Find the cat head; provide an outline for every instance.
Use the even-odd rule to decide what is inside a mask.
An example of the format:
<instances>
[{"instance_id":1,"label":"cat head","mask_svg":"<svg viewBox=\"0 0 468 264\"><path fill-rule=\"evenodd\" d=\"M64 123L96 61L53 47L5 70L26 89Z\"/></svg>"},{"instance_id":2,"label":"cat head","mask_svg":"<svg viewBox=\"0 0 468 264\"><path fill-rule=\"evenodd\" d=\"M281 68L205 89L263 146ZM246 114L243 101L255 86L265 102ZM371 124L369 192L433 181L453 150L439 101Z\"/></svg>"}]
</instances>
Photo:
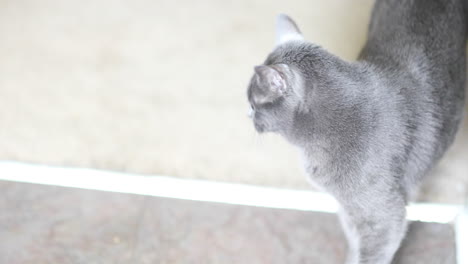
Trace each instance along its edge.
<instances>
[{"instance_id":1,"label":"cat head","mask_svg":"<svg viewBox=\"0 0 468 264\"><path fill-rule=\"evenodd\" d=\"M301 77L297 69L292 65L285 63L276 63L272 64L260 65L254 67L254 74L250 82L248 89L248 97L251 108L249 116L252 118L255 128L259 133L266 132L281 132L290 128L292 125L294 114L301 102L301 94L302 86ZM301 33L294 21L286 15L281 14L277 17L276 26L276 49L293 42L302 42L304 41Z\"/></svg>"}]
</instances>

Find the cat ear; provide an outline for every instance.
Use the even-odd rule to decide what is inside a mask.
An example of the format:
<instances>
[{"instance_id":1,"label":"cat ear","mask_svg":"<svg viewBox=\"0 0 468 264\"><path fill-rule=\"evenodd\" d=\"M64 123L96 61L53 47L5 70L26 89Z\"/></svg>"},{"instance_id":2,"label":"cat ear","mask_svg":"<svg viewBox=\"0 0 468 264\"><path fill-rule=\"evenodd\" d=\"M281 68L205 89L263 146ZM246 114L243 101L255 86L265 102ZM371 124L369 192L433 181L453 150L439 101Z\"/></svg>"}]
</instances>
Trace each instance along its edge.
<instances>
[{"instance_id":1,"label":"cat ear","mask_svg":"<svg viewBox=\"0 0 468 264\"><path fill-rule=\"evenodd\" d=\"M298 27L294 21L288 16L284 14L279 14L276 19L276 46L278 46L284 43L291 41L303 41L304 39Z\"/></svg>"},{"instance_id":2,"label":"cat ear","mask_svg":"<svg viewBox=\"0 0 468 264\"><path fill-rule=\"evenodd\" d=\"M282 75L275 69L269 66L263 65L255 66L254 69L256 74L257 82L264 85L260 85L265 89L263 98L259 98L263 103L268 101L272 101L282 96L286 90L286 81Z\"/></svg>"}]
</instances>

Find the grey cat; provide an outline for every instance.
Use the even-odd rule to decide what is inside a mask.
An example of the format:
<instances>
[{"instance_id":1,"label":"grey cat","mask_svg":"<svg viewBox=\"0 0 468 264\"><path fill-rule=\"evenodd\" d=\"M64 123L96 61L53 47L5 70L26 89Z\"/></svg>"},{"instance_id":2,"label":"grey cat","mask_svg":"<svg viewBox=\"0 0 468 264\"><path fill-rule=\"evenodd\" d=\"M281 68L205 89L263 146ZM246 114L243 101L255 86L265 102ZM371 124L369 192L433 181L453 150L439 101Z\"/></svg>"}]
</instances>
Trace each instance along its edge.
<instances>
[{"instance_id":1,"label":"grey cat","mask_svg":"<svg viewBox=\"0 0 468 264\"><path fill-rule=\"evenodd\" d=\"M420 181L442 156L453 140L462 118L464 101L467 19L465 3L460 0L377 0L373 9L368 35L368 40L356 62L347 62L331 54L319 46L306 42L295 23L284 14L277 17L277 45L262 66L256 66L248 90L248 99L251 105L254 125L258 132L277 132L300 149L305 161L306 172L312 181L321 188L335 197L341 206L340 218L348 240L349 250L347 263L389 264L406 233L405 205L415 194Z\"/></svg>"}]
</instances>

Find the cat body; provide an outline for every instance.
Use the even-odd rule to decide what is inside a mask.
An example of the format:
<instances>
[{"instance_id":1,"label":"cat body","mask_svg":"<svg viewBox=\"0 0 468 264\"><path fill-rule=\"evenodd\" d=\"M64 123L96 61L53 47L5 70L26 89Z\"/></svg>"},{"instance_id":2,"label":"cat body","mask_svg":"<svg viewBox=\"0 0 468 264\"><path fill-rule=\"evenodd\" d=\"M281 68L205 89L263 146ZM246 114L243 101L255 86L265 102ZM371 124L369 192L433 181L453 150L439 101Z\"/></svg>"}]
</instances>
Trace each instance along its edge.
<instances>
[{"instance_id":1,"label":"cat body","mask_svg":"<svg viewBox=\"0 0 468 264\"><path fill-rule=\"evenodd\" d=\"M319 47L304 40L296 24L288 16L280 15L277 21L277 45L262 66L257 66L248 89L248 97L253 110L252 118L258 132L277 132L300 149L308 176L318 186L335 197L341 206L340 218L348 240L349 248L347 263L352 264L361 263L384 264L390 263L406 232L406 203L414 196L423 177L437 162L452 142L462 117L464 103L467 26L464 1L456 0L377 0L372 13L367 42L356 62L347 62Z\"/></svg>"}]
</instances>

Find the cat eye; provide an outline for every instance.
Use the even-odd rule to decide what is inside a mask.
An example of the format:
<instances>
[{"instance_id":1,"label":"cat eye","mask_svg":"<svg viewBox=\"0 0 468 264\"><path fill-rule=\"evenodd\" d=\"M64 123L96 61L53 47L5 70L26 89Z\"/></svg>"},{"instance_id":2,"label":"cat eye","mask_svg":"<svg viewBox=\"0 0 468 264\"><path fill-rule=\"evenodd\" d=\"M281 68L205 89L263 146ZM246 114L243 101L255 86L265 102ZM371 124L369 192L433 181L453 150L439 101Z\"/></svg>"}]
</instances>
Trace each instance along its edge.
<instances>
[{"instance_id":1,"label":"cat eye","mask_svg":"<svg viewBox=\"0 0 468 264\"><path fill-rule=\"evenodd\" d=\"M253 118L253 111L251 108L248 113L247 114L247 115L249 118Z\"/></svg>"},{"instance_id":2,"label":"cat eye","mask_svg":"<svg viewBox=\"0 0 468 264\"><path fill-rule=\"evenodd\" d=\"M268 109L268 108L272 108L274 104L273 102L267 102L263 104L262 103L262 107Z\"/></svg>"}]
</instances>

